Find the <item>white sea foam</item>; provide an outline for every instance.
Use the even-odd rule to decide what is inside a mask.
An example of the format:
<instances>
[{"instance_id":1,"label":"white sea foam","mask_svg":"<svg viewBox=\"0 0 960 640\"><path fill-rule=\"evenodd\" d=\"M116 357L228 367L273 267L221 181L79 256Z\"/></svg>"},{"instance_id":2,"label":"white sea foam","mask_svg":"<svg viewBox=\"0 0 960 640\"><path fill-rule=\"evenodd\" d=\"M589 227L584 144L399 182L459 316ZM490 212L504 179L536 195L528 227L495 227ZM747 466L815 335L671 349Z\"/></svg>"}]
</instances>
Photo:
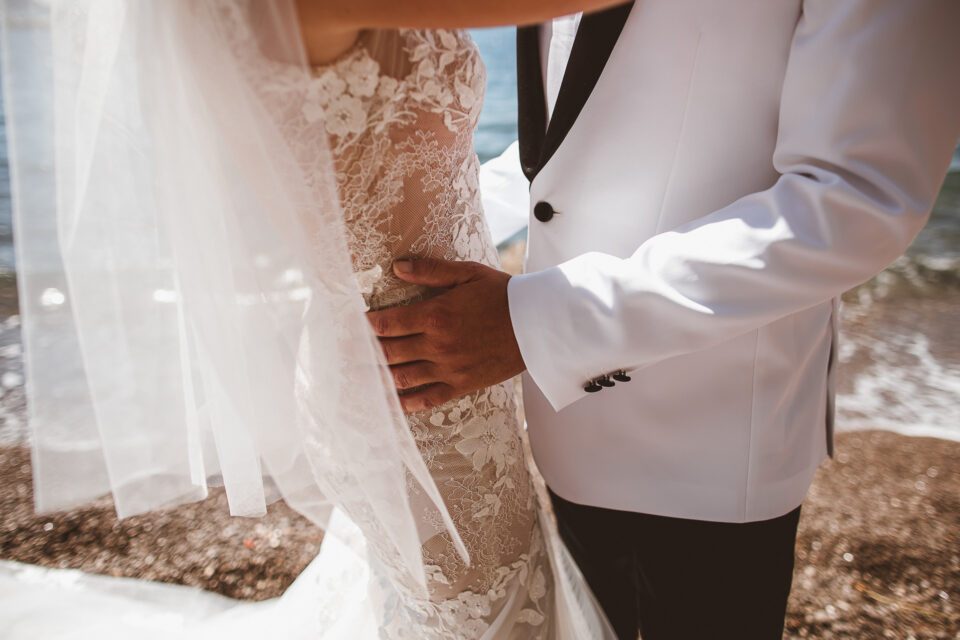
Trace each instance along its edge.
<instances>
[{"instance_id":1,"label":"white sea foam","mask_svg":"<svg viewBox=\"0 0 960 640\"><path fill-rule=\"evenodd\" d=\"M852 389L837 396L838 430L882 429L915 436L928 436L960 441L960 364L945 362L936 356L927 335L918 331L885 336L881 338L851 335L844 336L840 353L842 366L856 355L861 358L865 355L869 365L852 373Z\"/></svg>"}]
</instances>

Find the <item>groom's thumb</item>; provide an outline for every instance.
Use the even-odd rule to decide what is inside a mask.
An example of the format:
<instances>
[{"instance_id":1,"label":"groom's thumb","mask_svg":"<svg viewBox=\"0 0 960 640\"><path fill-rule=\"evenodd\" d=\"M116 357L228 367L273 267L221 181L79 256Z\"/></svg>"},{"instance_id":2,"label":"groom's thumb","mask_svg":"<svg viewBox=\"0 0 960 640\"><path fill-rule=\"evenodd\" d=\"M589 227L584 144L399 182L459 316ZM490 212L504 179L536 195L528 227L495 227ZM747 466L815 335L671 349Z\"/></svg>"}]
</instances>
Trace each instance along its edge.
<instances>
[{"instance_id":1,"label":"groom's thumb","mask_svg":"<svg viewBox=\"0 0 960 640\"><path fill-rule=\"evenodd\" d=\"M398 278L405 281L430 287L451 287L465 283L476 277L478 264L471 262L460 262L437 259L424 258L418 259L397 260L393 265L394 271Z\"/></svg>"}]
</instances>

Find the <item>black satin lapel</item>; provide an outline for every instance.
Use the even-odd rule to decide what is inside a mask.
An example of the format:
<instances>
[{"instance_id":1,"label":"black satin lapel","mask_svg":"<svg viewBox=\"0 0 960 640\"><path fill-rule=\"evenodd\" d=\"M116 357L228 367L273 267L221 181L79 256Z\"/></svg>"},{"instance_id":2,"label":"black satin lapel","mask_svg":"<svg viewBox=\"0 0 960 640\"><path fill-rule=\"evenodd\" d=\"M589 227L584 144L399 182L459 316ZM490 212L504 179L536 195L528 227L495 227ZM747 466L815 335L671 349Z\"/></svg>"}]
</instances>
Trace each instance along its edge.
<instances>
[{"instance_id":1,"label":"black satin lapel","mask_svg":"<svg viewBox=\"0 0 960 640\"><path fill-rule=\"evenodd\" d=\"M538 170L546 131L546 109L544 83L542 75L539 38L539 26L517 27L517 71L518 93L518 129L521 166L528 179L532 180Z\"/></svg>"},{"instance_id":2,"label":"black satin lapel","mask_svg":"<svg viewBox=\"0 0 960 640\"><path fill-rule=\"evenodd\" d=\"M552 116L544 138L536 172L547 163L559 147L578 117L599 79L627 20L634 3L630 2L601 12L584 15L577 33ZM541 74L538 67L538 79ZM540 80L541 92L543 84Z\"/></svg>"}]
</instances>

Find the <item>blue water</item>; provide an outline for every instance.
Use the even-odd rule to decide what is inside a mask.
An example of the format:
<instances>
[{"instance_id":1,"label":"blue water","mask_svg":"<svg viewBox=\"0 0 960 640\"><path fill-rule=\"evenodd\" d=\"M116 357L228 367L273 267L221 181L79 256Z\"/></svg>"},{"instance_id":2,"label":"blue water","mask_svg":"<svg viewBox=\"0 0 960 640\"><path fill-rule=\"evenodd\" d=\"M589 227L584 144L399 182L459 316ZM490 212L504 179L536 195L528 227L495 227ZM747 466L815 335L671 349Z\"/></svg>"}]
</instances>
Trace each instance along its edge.
<instances>
[{"instance_id":1,"label":"blue water","mask_svg":"<svg viewBox=\"0 0 960 640\"><path fill-rule=\"evenodd\" d=\"M485 161L499 154L517 138L516 58L515 53L515 28L497 28L493 29L473 30L472 35L480 50L487 68L487 88L485 101L475 142L476 149L481 161Z\"/></svg>"}]
</instances>

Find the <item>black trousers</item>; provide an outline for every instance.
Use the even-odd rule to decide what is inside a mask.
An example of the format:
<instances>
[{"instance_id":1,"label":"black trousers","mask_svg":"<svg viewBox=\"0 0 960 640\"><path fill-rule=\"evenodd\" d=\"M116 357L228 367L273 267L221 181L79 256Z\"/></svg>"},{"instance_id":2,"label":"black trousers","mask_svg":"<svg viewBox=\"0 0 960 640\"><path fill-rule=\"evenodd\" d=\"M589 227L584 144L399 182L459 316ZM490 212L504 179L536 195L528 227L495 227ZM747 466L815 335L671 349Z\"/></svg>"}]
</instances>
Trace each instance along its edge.
<instances>
[{"instance_id":1,"label":"black trousers","mask_svg":"<svg viewBox=\"0 0 960 640\"><path fill-rule=\"evenodd\" d=\"M621 640L636 640L639 629L643 640L778 640L782 637L787 599L790 591L794 564L794 549L800 508L773 520L740 524L705 522L605 509L572 503L550 492L561 535Z\"/></svg>"}]
</instances>

